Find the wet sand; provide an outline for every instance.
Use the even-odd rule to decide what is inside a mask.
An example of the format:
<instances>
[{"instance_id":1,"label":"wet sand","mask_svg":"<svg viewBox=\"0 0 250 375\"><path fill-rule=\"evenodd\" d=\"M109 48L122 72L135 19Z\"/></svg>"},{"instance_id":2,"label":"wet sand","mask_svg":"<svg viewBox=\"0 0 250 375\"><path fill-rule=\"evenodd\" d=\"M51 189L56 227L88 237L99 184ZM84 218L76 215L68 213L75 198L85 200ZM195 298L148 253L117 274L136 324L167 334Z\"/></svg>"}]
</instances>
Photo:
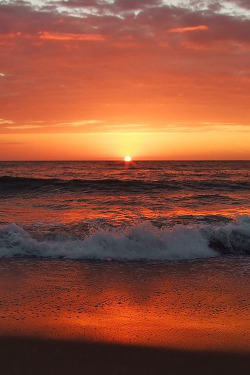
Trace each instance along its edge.
<instances>
[{"instance_id":1,"label":"wet sand","mask_svg":"<svg viewBox=\"0 0 250 375\"><path fill-rule=\"evenodd\" d=\"M197 374L209 375L213 374L244 375L250 373L250 362L249 357L245 354L238 354L214 352L196 352L144 347L136 347L125 345L95 344L91 343L68 341L59 341L17 338L2 338L0 341L0 356L1 360L0 369L1 374L8 375L76 375L80 374L93 375L101 374L114 375L126 374L130 375L147 374L151 375L156 374L186 375Z\"/></svg>"},{"instance_id":2,"label":"wet sand","mask_svg":"<svg viewBox=\"0 0 250 375\"><path fill-rule=\"evenodd\" d=\"M248 374L250 369L249 268L250 264L247 258L223 258L188 262L148 263L85 262L30 260L0 260L0 374L49 374L159 374Z\"/></svg>"}]
</instances>

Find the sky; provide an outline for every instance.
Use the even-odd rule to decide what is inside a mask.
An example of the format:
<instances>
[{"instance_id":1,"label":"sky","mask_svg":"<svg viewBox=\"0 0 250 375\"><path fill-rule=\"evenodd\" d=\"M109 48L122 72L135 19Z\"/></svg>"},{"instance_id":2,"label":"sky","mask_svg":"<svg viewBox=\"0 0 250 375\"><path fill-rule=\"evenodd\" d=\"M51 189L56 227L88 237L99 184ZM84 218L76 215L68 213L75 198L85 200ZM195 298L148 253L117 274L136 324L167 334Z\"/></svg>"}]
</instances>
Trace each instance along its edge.
<instances>
[{"instance_id":1,"label":"sky","mask_svg":"<svg viewBox=\"0 0 250 375\"><path fill-rule=\"evenodd\" d=\"M136 160L164 159L168 160L235 159L250 160L250 0L242 0L61 0L0 1L0 160L119 160L129 155Z\"/></svg>"}]
</instances>

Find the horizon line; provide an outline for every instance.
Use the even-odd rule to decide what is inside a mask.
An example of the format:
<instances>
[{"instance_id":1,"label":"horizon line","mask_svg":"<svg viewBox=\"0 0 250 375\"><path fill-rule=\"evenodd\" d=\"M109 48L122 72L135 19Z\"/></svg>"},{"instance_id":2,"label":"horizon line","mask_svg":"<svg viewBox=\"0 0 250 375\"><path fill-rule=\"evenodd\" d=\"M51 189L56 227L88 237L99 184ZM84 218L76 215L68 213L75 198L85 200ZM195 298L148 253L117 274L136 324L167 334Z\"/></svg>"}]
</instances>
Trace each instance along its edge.
<instances>
[{"instance_id":1,"label":"horizon line","mask_svg":"<svg viewBox=\"0 0 250 375\"><path fill-rule=\"evenodd\" d=\"M176 162L224 162L243 161L248 162L250 159L132 159L130 163L137 162L152 162L157 161ZM5 162L125 162L124 159L71 159L58 159L44 160L40 159L42 160L0 160L0 163Z\"/></svg>"}]
</instances>

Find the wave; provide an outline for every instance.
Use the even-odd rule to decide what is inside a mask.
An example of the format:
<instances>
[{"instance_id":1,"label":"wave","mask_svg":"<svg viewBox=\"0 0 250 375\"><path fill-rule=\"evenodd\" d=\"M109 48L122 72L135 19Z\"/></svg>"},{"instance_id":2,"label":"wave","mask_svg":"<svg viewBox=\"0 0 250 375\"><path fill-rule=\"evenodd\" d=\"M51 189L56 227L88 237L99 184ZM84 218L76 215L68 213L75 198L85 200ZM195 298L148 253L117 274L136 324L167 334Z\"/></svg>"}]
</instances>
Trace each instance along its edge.
<instances>
[{"instance_id":1,"label":"wave","mask_svg":"<svg viewBox=\"0 0 250 375\"><path fill-rule=\"evenodd\" d=\"M250 255L250 216L244 216L239 218L236 222L219 226L194 227L190 228L184 226L160 230L152 226L144 225L136 226L125 229L115 230L98 230L94 233L80 240L76 239L68 239L64 236L53 241L44 240L40 241L34 238L22 228L15 224L0 227L0 258L26 257L81 260L136 260L159 261L205 258L220 256L225 254L242 255Z\"/></svg>"},{"instance_id":2,"label":"wave","mask_svg":"<svg viewBox=\"0 0 250 375\"><path fill-rule=\"evenodd\" d=\"M167 190L172 191L189 189L196 190L208 190L225 191L246 190L250 189L250 183L249 179L243 180L235 180L219 179L207 180L189 179L181 180L177 179L149 180L140 180L134 179L130 180L112 179L90 180L74 179L70 180L54 179L33 178L5 176L0 176L0 194L12 194L22 192L29 192L66 191L83 191L87 192L94 191L108 191L145 192L155 190Z\"/></svg>"}]
</instances>

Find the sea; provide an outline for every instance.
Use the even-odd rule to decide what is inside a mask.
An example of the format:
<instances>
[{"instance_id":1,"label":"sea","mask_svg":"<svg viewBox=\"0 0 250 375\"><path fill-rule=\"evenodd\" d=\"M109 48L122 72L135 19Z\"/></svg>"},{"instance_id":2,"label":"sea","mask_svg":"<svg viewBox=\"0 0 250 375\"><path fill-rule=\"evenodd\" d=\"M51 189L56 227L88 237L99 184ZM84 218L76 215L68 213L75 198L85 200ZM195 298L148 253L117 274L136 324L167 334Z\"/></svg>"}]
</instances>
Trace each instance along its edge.
<instances>
[{"instance_id":1,"label":"sea","mask_svg":"<svg viewBox=\"0 0 250 375\"><path fill-rule=\"evenodd\" d=\"M250 161L189 161L146 161L120 162L110 161L106 162L0 162L0 337L31 337L101 342L201 351L250 352L249 286L250 276Z\"/></svg>"},{"instance_id":2,"label":"sea","mask_svg":"<svg viewBox=\"0 0 250 375\"><path fill-rule=\"evenodd\" d=\"M219 257L247 257L250 253L250 161L134 161L130 162L110 161L71 161L66 162L0 162L0 258L34 258L111 261L158 261L162 262Z\"/></svg>"}]
</instances>

